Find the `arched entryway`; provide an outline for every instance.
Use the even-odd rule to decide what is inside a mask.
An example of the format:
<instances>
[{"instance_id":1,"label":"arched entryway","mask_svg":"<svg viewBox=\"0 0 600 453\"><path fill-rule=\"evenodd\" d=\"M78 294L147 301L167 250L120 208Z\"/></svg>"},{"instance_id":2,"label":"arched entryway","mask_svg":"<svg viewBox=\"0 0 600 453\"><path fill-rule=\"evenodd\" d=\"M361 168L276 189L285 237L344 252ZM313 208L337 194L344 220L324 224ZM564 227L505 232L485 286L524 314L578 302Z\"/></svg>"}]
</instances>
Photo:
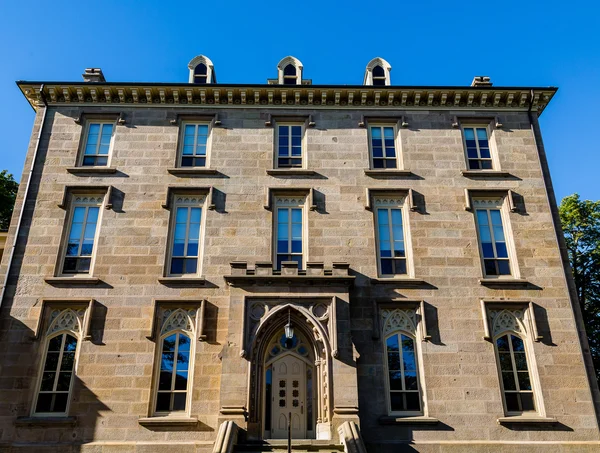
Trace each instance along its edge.
<instances>
[{"instance_id":1,"label":"arched entryway","mask_svg":"<svg viewBox=\"0 0 600 453\"><path fill-rule=\"evenodd\" d=\"M287 422L291 419L292 437L296 439L330 439L329 404L330 349L327 332L320 322L304 307L289 304L270 309L257 326L253 336L250 365L249 418L258 425L263 439L278 439L287 438ZM289 322L295 331L292 338L287 338L283 327Z\"/></svg>"}]
</instances>

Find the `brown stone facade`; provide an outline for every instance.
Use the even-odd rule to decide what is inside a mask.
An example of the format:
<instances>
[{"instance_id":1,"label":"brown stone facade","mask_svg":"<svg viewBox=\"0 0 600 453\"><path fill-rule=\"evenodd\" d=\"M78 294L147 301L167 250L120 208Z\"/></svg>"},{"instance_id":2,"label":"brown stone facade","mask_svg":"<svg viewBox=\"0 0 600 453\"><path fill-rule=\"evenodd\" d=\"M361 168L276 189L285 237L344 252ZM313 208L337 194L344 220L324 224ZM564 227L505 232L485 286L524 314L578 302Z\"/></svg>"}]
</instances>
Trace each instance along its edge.
<instances>
[{"instance_id":1,"label":"brown stone facade","mask_svg":"<svg viewBox=\"0 0 600 453\"><path fill-rule=\"evenodd\" d=\"M593 398L597 391L586 371L587 349L579 334L581 318L570 295L553 216L554 202L537 123L537 113L518 108L508 111L417 107L380 112L366 107L343 108L329 105L298 108L241 105L186 107L151 105L94 106L94 115L121 113L125 124L116 123L109 174L67 171L76 166L89 105L40 104L24 168L30 168L44 114L45 120L17 245L0 313L0 448L4 451L152 452L156 451L211 452L221 424L232 419L239 428L239 452L265 437L263 343L290 319L314 350L314 442L298 443L295 451L340 451L339 427L348 420L358 425L368 452L417 451L598 451L600 436ZM538 334L531 342L541 410L532 420L506 420L493 342L487 341L483 311L496 306L524 307ZM152 419L160 314L164 307L192 307L196 324L189 417L178 422ZM53 307L72 306L81 313L81 335L68 418L32 417L44 345L43 339ZM424 412L420 417L397 417L388 413L382 312L414 306L418 317L420 378ZM100 214L92 280L57 279L69 210L64 194L74 190L109 192L109 207ZM500 284L483 279L474 211L465 209L476 196L500 193L512 197L507 219L520 277ZM206 195L200 278L186 281L165 278L171 219L169 195L185 190ZM373 199L378 194L407 196L405 218L412 272L409 279L378 279ZM272 197L290 193L308 197L305 213L306 266L304 272L284 267L280 274L272 272L274 225ZM213 124L209 165L216 173L184 174L167 170L176 166L181 122L177 115L192 114L201 117L217 113L219 124ZM480 176L466 173L465 150L456 117L503 123L493 131L500 175ZM365 117L405 123L397 127L404 171L385 176L368 172L370 159ZM314 124L304 130L306 172L276 174L273 167L277 120L309 117ZM15 211L22 209L25 188L22 183ZM18 222L14 216L7 243L12 243ZM5 253L1 273L6 273L9 258Z\"/></svg>"}]
</instances>

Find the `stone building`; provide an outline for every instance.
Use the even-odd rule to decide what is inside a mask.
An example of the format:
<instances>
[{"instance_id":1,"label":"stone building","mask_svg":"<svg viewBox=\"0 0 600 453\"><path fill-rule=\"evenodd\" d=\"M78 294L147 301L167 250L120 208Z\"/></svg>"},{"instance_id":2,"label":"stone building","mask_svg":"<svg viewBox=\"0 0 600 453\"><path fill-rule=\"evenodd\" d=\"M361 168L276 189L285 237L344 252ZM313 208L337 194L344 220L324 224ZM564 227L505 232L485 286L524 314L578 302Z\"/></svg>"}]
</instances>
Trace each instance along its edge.
<instances>
[{"instance_id":1,"label":"stone building","mask_svg":"<svg viewBox=\"0 0 600 453\"><path fill-rule=\"evenodd\" d=\"M2 258L0 370L0 446L3 452L179 452L284 451L289 419L295 452L599 451L598 390L568 267L538 121L557 89L550 87L495 87L487 77L476 77L470 86L403 86L391 84L391 66L379 57L368 63L363 85L317 85L305 78L303 64L293 56L283 59L268 84L219 84L210 59L200 55L189 63L189 83L107 82L99 69L86 69L83 82L17 82L36 116L8 242L18 241Z\"/></svg>"}]
</instances>

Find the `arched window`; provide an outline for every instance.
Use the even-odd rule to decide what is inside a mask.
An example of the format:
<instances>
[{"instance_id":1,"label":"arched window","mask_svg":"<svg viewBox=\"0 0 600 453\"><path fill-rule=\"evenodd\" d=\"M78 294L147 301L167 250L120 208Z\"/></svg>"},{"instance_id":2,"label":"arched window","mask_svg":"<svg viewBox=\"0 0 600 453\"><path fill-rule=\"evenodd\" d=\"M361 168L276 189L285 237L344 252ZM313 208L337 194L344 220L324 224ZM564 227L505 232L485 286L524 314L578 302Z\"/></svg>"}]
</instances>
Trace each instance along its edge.
<instances>
[{"instance_id":1,"label":"arched window","mask_svg":"<svg viewBox=\"0 0 600 453\"><path fill-rule=\"evenodd\" d=\"M373 85L376 86L385 86L386 84L386 78L384 69L380 66L378 65L373 68L372 74L373 80Z\"/></svg>"},{"instance_id":2,"label":"arched window","mask_svg":"<svg viewBox=\"0 0 600 453\"><path fill-rule=\"evenodd\" d=\"M506 409L507 413L519 413L536 411L535 398L530 376L525 345L522 338L512 332L508 332L496 338L495 343L501 380L501 386Z\"/></svg>"},{"instance_id":3,"label":"arched window","mask_svg":"<svg viewBox=\"0 0 600 453\"><path fill-rule=\"evenodd\" d=\"M206 84L207 80L207 66L203 63L199 63L194 70L194 83Z\"/></svg>"},{"instance_id":4,"label":"arched window","mask_svg":"<svg viewBox=\"0 0 600 453\"><path fill-rule=\"evenodd\" d=\"M186 410L187 403L189 376L190 350L191 342L189 336L181 332L170 333L162 337L161 346L160 369L159 373L156 403L156 413L162 413L181 412Z\"/></svg>"},{"instance_id":5,"label":"arched window","mask_svg":"<svg viewBox=\"0 0 600 453\"><path fill-rule=\"evenodd\" d=\"M293 85L297 84L297 79L296 68L293 64L288 64L284 69L283 79L283 83L286 85Z\"/></svg>"}]
</instances>

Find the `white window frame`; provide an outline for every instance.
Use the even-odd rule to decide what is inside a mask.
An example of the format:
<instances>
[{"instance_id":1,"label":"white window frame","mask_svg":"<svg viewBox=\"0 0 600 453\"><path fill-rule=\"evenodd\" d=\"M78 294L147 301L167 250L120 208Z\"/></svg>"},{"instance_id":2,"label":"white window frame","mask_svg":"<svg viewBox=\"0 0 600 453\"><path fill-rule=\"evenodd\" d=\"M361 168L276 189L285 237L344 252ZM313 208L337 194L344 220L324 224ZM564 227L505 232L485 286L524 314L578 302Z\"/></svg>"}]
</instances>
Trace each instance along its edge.
<instances>
[{"instance_id":1,"label":"white window frame","mask_svg":"<svg viewBox=\"0 0 600 453\"><path fill-rule=\"evenodd\" d=\"M58 266L60 271L58 274L62 276L68 276L74 278L88 277L93 274L97 254L98 244L102 220L102 215L104 210L106 199L106 194L87 194L71 193L67 221L63 236L63 240L61 246L61 251L59 255L60 260ZM99 207L98 216L94 238L94 242L92 252L90 256L90 265L89 272L85 273L65 273L64 270L65 259L67 258L67 251L70 233L76 207L86 207L85 220L89 211L89 207ZM85 231L85 223L82 229L82 238ZM79 247L81 248L82 244L81 241Z\"/></svg>"},{"instance_id":2,"label":"white window frame","mask_svg":"<svg viewBox=\"0 0 600 453\"><path fill-rule=\"evenodd\" d=\"M76 313L77 308L62 308L58 314L53 318L47 333L44 338L41 360L38 369L38 374L35 385L35 393L33 399L30 413L32 417L64 417L68 416L72 399L75 378L77 371L82 339L80 334L82 327L79 317ZM74 355L74 360L69 387L66 406L64 412L36 412L37 405L40 393L46 393L41 391L41 385L50 342L54 337L65 335L61 341L61 348L57 365L57 371L53 387L56 387L58 376L62 362L64 344L66 340L66 335L70 335L76 339L77 343ZM71 323L55 329L58 320L68 311L72 315L69 319ZM44 316L43 308L40 316ZM77 333L75 330L77 325Z\"/></svg>"},{"instance_id":3,"label":"white window frame","mask_svg":"<svg viewBox=\"0 0 600 453\"><path fill-rule=\"evenodd\" d=\"M399 279L414 278L414 268L410 230L409 223L409 214L408 197L404 195L400 196L378 196L373 198L373 206L375 242L377 265L377 273L380 278L392 278ZM391 223L391 209L400 209L402 217L402 224L404 236L405 254L406 267L407 271L406 274L383 274L381 267L380 244L379 232L378 209L387 209L390 216ZM393 238L393 226L390 222L390 238ZM393 239L390 239L393 255Z\"/></svg>"},{"instance_id":4,"label":"white window frame","mask_svg":"<svg viewBox=\"0 0 600 453\"><path fill-rule=\"evenodd\" d=\"M278 169L286 169L290 170L299 169L307 169L306 132L306 122L283 122L275 122L275 139L273 168ZM301 127L301 156L300 154L301 163L301 167L289 166L279 166L279 127L284 126L290 128L293 126L297 126ZM291 154L292 150L291 139L291 135L289 135L291 141L288 143L289 159L293 158ZM287 130L291 132L291 128ZM297 159L299 157L293 157Z\"/></svg>"},{"instance_id":5,"label":"white window frame","mask_svg":"<svg viewBox=\"0 0 600 453\"><path fill-rule=\"evenodd\" d=\"M77 162L78 167L94 169L92 168L108 168L111 164L117 127L117 123L116 119L101 119L92 117L85 120L85 130L82 138L79 155ZM113 126L112 129L111 139L107 156L107 165L102 165L84 166L83 163L86 156L85 152L87 147L87 142L90 128L92 124L99 124L101 129L100 128L99 140L96 146L96 153L93 155L86 155L95 157L102 156L98 152L101 142L102 131L105 125L109 124Z\"/></svg>"},{"instance_id":6,"label":"white window frame","mask_svg":"<svg viewBox=\"0 0 600 453\"><path fill-rule=\"evenodd\" d=\"M371 170L382 171L404 170L402 147L401 132L401 128L399 128L397 122L385 122L369 121L367 124L367 130L369 154L369 164ZM394 131L394 143L396 158L396 166L389 168L374 168L374 161L372 139L372 129L374 126L382 129L382 141L383 139L383 128L388 127L392 127ZM386 162L389 158L382 157ZM383 148L384 153L385 155L385 146Z\"/></svg>"},{"instance_id":7,"label":"white window frame","mask_svg":"<svg viewBox=\"0 0 600 453\"><path fill-rule=\"evenodd\" d=\"M423 336L421 321L422 319L421 308L411 308L404 306L386 306L380 308L381 323L382 335L381 334L382 341L385 382L386 400L387 413L391 416L426 416L428 412L424 375L423 354L421 343ZM389 378L389 367L387 353L387 339L394 335L403 335L410 337L413 341L416 365L417 379L417 384L421 409L420 411L392 411L391 402L391 388ZM400 327L389 328L386 322L386 312L391 315L397 312L401 313L405 320ZM399 346L401 350L401 342Z\"/></svg>"},{"instance_id":8,"label":"white window frame","mask_svg":"<svg viewBox=\"0 0 600 453\"><path fill-rule=\"evenodd\" d=\"M167 245L168 249L166 254L165 273L166 277L192 278L202 276L202 268L204 245L204 241L206 221L206 194L192 195L172 193L171 217L169 224L169 239ZM198 245L197 272L193 274L171 274L171 263L173 256L173 250L175 235L175 231L177 211L177 207L197 208L201 209L199 241ZM189 230L190 216L188 214L188 219L186 229L186 247L187 249Z\"/></svg>"},{"instance_id":9,"label":"white window frame","mask_svg":"<svg viewBox=\"0 0 600 453\"><path fill-rule=\"evenodd\" d=\"M490 338L494 352L497 374L499 381L500 396L505 416L516 417L535 414L546 418L545 408L533 345L534 330L532 326L534 316L531 306L516 304L507 304L503 306L499 303L487 305L485 315L492 318L491 313L496 312L497 321L490 319ZM508 411L506 400L498 347L496 343L497 339L508 334L516 336L523 341L526 360L535 407L535 411ZM500 315L509 315L512 323L506 321L506 316L502 321ZM511 352L511 361L514 369L514 357Z\"/></svg>"},{"instance_id":10,"label":"white window frame","mask_svg":"<svg viewBox=\"0 0 600 453\"><path fill-rule=\"evenodd\" d=\"M302 261L299 269L306 269L306 264L308 260L308 224L306 204L306 196L275 196L275 200L273 212L273 236L272 240L273 260L273 268L277 270L277 259L279 255L277 251L278 237L278 215L280 209L287 209L289 213L294 208L298 208L302 210ZM280 255L297 255L297 253L291 253L291 229L292 223L290 214L289 218L288 229L289 235L288 239L290 246L290 252Z\"/></svg>"},{"instance_id":11,"label":"white window frame","mask_svg":"<svg viewBox=\"0 0 600 453\"><path fill-rule=\"evenodd\" d=\"M496 147L493 123L489 122L474 122L464 121L460 123L461 136L466 167L467 171L479 172L500 171L500 164ZM492 169L471 169L469 165L469 160L466 142L465 128L471 128L475 130L476 145L478 154L477 160L481 161L484 160L491 160ZM488 139L488 143L490 154L490 159L482 159L479 146L479 142L476 136L476 128L485 128Z\"/></svg>"},{"instance_id":12,"label":"white window frame","mask_svg":"<svg viewBox=\"0 0 600 453\"><path fill-rule=\"evenodd\" d=\"M181 122L179 137L179 144L177 154L177 160L176 167L184 169L210 169L210 157L212 146L213 126L212 128L213 121L194 121L190 120ZM207 140L206 144L205 165L203 166L182 166L183 155L185 136L185 132L186 126L191 126L189 125L195 126L194 145L194 152L196 152L198 125L204 125L208 127ZM195 154L190 157L197 158Z\"/></svg>"},{"instance_id":13,"label":"white window frame","mask_svg":"<svg viewBox=\"0 0 600 453\"><path fill-rule=\"evenodd\" d=\"M513 240L513 234L509 217L510 210L509 210L507 197L474 197L472 200L472 207L478 244L482 277L485 278L510 279L520 279L520 272L517 259L515 247ZM486 209L488 212L488 219L491 218L489 211L498 209L500 212L507 251L509 264L511 272L509 275L490 275L486 274L482 240L480 232L479 222L477 216L477 210ZM494 248L494 252L496 256L495 241L493 235L493 230L490 223L490 227Z\"/></svg>"}]
</instances>

